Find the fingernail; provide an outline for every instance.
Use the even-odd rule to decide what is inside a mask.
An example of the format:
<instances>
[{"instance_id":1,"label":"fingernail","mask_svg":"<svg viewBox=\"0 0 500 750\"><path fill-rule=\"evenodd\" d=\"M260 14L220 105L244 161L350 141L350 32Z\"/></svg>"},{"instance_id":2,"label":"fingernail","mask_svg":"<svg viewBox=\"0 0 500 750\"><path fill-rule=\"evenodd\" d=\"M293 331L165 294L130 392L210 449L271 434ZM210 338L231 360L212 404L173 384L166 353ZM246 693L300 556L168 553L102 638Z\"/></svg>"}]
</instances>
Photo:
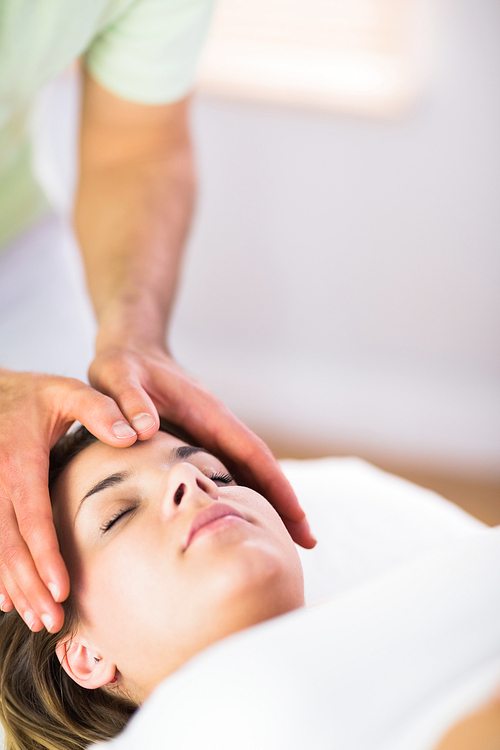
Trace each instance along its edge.
<instances>
[{"instance_id":1,"label":"fingernail","mask_svg":"<svg viewBox=\"0 0 500 750\"><path fill-rule=\"evenodd\" d=\"M54 626L54 623L53 618L46 614L41 614L41 619L46 629L50 632Z\"/></svg>"},{"instance_id":2,"label":"fingernail","mask_svg":"<svg viewBox=\"0 0 500 750\"><path fill-rule=\"evenodd\" d=\"M55 602L59 601L60 595L59 589L57 585L51 582L47 584L47 586Z\"/></svg>"},{"instance_id":3,"label":"fingernail","mask_svg":"<svg viewBox=\"0 0 500 750\"><path fill-rule=\"evenodd\" d=\"M136 433L128 423L122 420L121 420L114 423L112 428L114 433L117 438L121 438L123 439L132 437L136 435Z\"/></svg>"},{"instance_id":4,"label":"fingernail","mask_svg":"<svg viewBox=\"0 0 500 750\"><path fill-rule=\"evenodd\" d=\"M32 630L35 624L35 620L36 620L34 613L30 611L26 611L23 616L23 618L30 629L31 630Z\"/></svg>"},{"instance_id":5,"label":"fingernail","mask_svg":"<svg viewBox=\"0 0 500 750\"><path fill-rule=\"evenodd\" d=\"M3 610L3 607L5 603L6 599L6 597L2 594L0 594L0 610L4 611Z\"/></svg>"},{"instance_id":6,"label":"fingernail","mask_svg":"<svg viewBox=\"0 0 500 750\"><path fill-rule=\"evenodd\" d=\"M137 434L140 434L148 430L155 424L155 420L149 414L145 413L141 413L132 419L131 422Z\"/></svg>"},{"instance_id":7,"label":"fingernail","mask_svg":"<svg viewBox=\"0 0 500 750\"><path fill-rule=\"evenodd\" d=\"M0 610L5 613L6 613L12 610L13 608L12 604L9 605L9 604L5 596L2 596L3 600L1 604L0 605Z\"/></svg>"}]
</instances>

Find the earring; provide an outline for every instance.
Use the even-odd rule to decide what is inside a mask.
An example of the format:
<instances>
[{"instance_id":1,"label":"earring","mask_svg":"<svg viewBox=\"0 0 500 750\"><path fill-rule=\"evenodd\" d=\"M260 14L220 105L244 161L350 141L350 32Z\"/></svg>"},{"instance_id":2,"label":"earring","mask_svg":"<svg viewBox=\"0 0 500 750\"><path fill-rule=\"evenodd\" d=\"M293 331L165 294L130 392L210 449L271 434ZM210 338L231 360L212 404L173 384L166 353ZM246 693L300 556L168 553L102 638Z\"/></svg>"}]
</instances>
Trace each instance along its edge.
<instances>
[{"instance_id":1,"label":"earring","mask_svg":"<svg viewBox=\"0 0 500 750\"><path fill-rule=\"evenodd\" d=\"M94 661L96 664L99 663L100 659L101 658L95 657L94 656Z\"/></svg>"}]
</instances>

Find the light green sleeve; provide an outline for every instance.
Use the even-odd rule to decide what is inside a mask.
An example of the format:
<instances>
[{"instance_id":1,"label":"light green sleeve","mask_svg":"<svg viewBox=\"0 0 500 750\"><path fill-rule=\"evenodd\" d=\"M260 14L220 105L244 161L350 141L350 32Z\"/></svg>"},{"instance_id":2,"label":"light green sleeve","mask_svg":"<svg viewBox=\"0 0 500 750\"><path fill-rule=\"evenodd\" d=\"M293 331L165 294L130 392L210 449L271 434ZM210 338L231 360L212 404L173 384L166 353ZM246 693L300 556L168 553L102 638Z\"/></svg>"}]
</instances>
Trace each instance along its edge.
<instances>
[{"instance_id":1,"label":"light green sleeve","mask_svg":"<svg viewBox=\"0 0 500 750\"><path fill-rule=\"evenodd\" d=\"M118 96L132 101L155 104L173 102L185 96L193 86L199 54L208 28L214 0L135 0L118 19L97 34L85 56L86 67L96 80Z\"/></svg>"}]
</instances>

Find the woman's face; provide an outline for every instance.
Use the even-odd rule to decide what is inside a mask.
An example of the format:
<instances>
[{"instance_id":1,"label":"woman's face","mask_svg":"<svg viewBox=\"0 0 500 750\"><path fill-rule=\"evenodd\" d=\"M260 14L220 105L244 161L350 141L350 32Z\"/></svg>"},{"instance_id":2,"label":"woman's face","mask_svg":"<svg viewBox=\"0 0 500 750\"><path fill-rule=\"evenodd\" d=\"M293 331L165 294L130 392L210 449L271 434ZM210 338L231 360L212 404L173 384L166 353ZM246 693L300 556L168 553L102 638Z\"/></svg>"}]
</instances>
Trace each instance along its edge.
<instances>
[{"instance_id":1,"label":"woman's face","mask_svg":"<svg viewBox=\"0 0 500 750\"><path fill-rule=\"evenodd\" d=\"M224 636L303 605L302 570L294 544L276 512L262 496L248 488L235 485L223 464L209 453L192 447L161 431L151 439L128 448L113 448L96 441L74 458L57 481L53 496L54 515L79 615L79 628L67 657L86 654L86 670L92 672L92 664L104 674L118 676L117 686L141 703L157 684L192 656ZM90 678L88 687L96 686Z\"/></svg>"}]
</instances>

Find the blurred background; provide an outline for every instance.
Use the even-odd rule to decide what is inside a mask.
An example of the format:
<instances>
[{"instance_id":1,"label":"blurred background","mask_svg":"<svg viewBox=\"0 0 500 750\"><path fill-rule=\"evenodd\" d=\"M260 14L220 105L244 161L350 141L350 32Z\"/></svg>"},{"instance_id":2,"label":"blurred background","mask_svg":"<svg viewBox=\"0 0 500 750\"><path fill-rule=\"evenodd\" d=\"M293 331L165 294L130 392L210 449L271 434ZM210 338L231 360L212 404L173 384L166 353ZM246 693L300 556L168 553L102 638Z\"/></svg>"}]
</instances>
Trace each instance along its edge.
<instances>
[{"instance_id":1,"label":"blurred background","mask_svg":"<svg viewBox=\"0 0 500 750\"><path fill-rule=\"evenodd\" d=\"M202 64L193 120L200 170L200 198L171 342L177 358L221 397L283 457L354 453L436 489L500 524L500 4L492 0L219 0L208 46Z\"/></svg>"},{"instance_id":2,"label":"blurred background","mask_svg":"<svg viewBox=\"0 0 500 750\"><path fill-rule=\"evenodd\" d=\"M500 522L500 4L493 0L219 0L194 99L193 124L200 176L199 200L171 337L172 350L179 361L224 400L233 411L267 441L280 458L355 454L440 492L491 524Z\"/></svg>"}]
</instances>

